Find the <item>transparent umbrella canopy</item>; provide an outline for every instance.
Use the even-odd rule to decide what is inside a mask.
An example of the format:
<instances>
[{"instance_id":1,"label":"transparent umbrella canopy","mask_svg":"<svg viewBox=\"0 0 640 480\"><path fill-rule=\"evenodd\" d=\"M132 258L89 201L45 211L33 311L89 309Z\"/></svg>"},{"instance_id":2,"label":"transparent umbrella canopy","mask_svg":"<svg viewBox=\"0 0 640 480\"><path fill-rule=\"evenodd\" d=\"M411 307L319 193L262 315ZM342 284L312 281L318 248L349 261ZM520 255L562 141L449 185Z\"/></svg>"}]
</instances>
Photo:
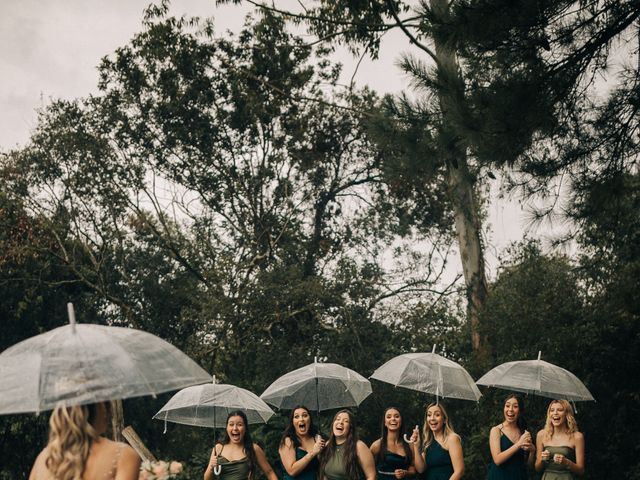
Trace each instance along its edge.
<instances>
[{"instance_id":1,"label":"transparent umbrella canopy","mask_svg":"<svg viewBox=\"0 0 640 480\"><path fill-rule=\"evenodd\" d=\"M569 371L548 362L541 360L541 352L539 352L537 360L528 360L508 362L497 366L485 374L477 381L478 385L493 387L552 398L562 398L571 401L594 401L593 397L582 381Z\"/></svg>"},{"instance_id":2,"label":"transparent umbrella canopy","mask_svg":"<svg viewBox=\"0 0 640 480\"><path fill-rule=\"evenodd\" d=\"M287 373L275 380L260 396L264 401L280 409L291 409L298 405L304 405L311 410L319 412L325 410L359 405L372 391L370 382L363 376L352 370L335 363L319 363L315 359L313 363Z\"/></svg>"},{"instance_id":3,"label":"transparent umbrella canopy","mask_svg":"<svg viewBox=\"0 0 640 480\"><path fill-rule=\"evenodd\" d=\"M76 324L73 306L68 304L70 324L25 340L7 349L0 354L0 383L2 390L0 397L0 414L10 414L43 411L53 409L60 401L69 406L147 395L152 395L210 381L210 375L183 352L156 336L136 329L85 324Z\"/></svg>"},{"instance_id":4,"label":"transparent umbrella canopy","mask_svg":"<svg viewBox=\"0 0 640 480\"><path fill-rule=\"evenodd\" d=\"M429 353L410 353L397 356L391 359L374 371L370 378L389 383L397 387L401 387L435 395L436 399L441 397L477 401L482 395L469 373L459 364L436 353L434 344L433 352Z\"/></svg>"},{"instance_id":5,"label":"transparent umbrella canopy","mask_svg":"<svg viewBox=\"0 0 640 480\"><path fill-rule=\"evenodd\" d=\"M176 393L152 418L181 424L214 428L225 427L228 414L237 410L242 410L247 416L248 424L263 423L267 422L274 413L268 405L259 397L250 391L236 386L225 384L215 384L215 377L213 383L209 383L185 388Z\"/></svg>"}]
</instances>

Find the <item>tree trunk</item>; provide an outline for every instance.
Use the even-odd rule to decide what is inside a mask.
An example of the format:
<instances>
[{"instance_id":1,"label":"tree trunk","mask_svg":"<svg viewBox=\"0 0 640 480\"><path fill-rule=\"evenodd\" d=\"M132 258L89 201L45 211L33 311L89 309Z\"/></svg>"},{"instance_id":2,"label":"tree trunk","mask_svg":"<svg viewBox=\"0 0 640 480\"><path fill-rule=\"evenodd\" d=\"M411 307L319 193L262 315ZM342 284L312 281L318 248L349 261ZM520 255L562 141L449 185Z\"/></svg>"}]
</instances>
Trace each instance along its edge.
<instances>
[{"instance_id":1,"label":"tree trunk","mask_svg":"<svg viewBox=\"0 0 640 480\"><path fill-rule=\"evenodd\" d=\"M437 60L437 71L439 84L438 98L442 116L442 138L447 140L446 154L448 193L453 205L456 230L466 289L468 304L467 308L473 350L479 360L487 360L491 350L487 340L482 334L479 315L485 304L488 292L485 271L484 255L481 237L481 227L478 202L475 197L474 179L469 170L466 149L466 142L456 135L455 118L464 113L464 80L457 59L454 40L450 40L442 29L434 34L435 52ZM441 20L441 25L447 25L448 5L447 0L431 0L431 7L435 16Z\"/></svg>"}]
</instances>

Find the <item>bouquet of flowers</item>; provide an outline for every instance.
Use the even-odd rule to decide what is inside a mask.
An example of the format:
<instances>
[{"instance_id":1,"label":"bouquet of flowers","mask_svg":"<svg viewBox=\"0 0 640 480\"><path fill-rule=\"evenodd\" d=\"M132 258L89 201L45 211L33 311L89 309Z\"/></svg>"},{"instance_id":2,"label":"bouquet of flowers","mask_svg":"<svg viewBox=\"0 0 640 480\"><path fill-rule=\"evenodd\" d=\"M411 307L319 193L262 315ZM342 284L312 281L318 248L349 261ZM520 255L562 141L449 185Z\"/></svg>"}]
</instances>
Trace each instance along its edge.
<instances>
[{"instance_id":1,"label":"bouquet of flowers","mask_svg":"<svg viewBox=\"0 0 640 480\"><path fill-rule=\"evenodd\" d=\"M147 461L143 461L140 468L139 480L165 480L177 478L183 469L181 462L173 461L168 462L164 461L159 461L153 462Z\"/></svg>"}]
</instances>

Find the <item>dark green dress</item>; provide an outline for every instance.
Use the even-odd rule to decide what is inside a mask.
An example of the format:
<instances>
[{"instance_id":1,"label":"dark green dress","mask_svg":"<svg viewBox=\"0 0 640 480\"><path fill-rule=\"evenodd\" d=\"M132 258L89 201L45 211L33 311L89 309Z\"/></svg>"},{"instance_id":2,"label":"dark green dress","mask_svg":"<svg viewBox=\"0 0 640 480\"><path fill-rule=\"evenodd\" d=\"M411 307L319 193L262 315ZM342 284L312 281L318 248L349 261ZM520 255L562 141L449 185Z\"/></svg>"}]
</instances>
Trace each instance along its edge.
<instances>
[{"instance_id":1,"label":"dark green dress","mask_svg":"<svg viewBox=\"0 0 640 480\"><path fill-rule=\"evenodd\" d=\"M487 480L527 480L528 476L527 471L527 462L528 454L524 450L520 449L506 461L500 465L496 465L493 461L490 465ZM515 444L505 435L501 432L500 441L500 450L502 452L510 448Z\"/></svg>"},{"instance_id":2,"label":"dark green dress","mask_svg":"<svg viewBox=\"0 0 640 480\"><path fill-rule=\"evenodd\" d=\"M298 475L294 477L289 475L286 471L286 468L284 471L283 480L316 480L318 475L319 465L318 457L314 457L303 470ZM301 459L309 453L301 447L297 447L295 450L295 455L296 461Z\"/></svg>"},{"instance_id":3,"label":"dark green dress","mask_svg":"<svg viewBox=\"0 0 640 480\"><path fill-rule=\"evenodd\" d=\"M563 455L573 462L575 462L575 451L573 448L566 446L544 446L543 449L550 451L550 460L543 463L544 468L541 480L572 480L575 478L568 466L554 463L552 458L556 454L561 454Z\"/></svg>"},{"instance_id":4,"label":"dark green dress","mask_svg":"<svg viewBox=\"0 0 640 480\"><path fill-rule=\"evenodd\" d=\"M407 457L388 451L384 452L384 453L382 462L376 466L378 480L395 480L394 470L398 469L407 470L411 465Z\"/></svg>"},{"instance_id":5,"label":"dark green dress","mask_svg":"<svg viewBox=\"0 0 640 480\"><path fill-rule=\"evenodd\" d=\"M429 446L426 452L425 456L426 470L424 478L426 480L448 480L453 474L454 470L449 452L442 447L435 439Z\"/></svg>"}]
</instances>

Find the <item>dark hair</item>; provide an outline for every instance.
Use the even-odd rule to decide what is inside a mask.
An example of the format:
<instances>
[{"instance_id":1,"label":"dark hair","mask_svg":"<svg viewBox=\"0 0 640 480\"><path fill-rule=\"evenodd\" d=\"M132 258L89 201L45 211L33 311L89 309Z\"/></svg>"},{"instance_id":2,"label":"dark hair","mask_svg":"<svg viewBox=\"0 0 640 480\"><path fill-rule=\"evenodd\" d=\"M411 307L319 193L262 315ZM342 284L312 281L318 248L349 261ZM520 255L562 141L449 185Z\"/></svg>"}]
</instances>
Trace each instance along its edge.
<instances>
[{"instance_id":1,"label":"dark hair","mask_svg":"<svg viewBox=\"0 0 640 480\"><path fill-rule=\"evenodd\" d=\"M253 440L252 440L246 415L242 410L237 410L229 413L225 423L228 424L230 417L238 416L242 418L245 426L245 430L243 440L243 449L248 459L249 473L249 479L254 478L255 467L257 464L257 460L254 448ZM224 445L230 443L230 439L226 426L221 444Z\"/></svg>"},{"instance_id":2,"label":"dark hair","mask_svg":"<svg viewBox=\"0 0 640 480\"><path fill-rule=\"evenodd\" d=\"M319 478L324 477L324 470L328 462L335 454L336 446L337 446L333 430L333 425L338 415L345 413L349 416L349 431L344 446L344 452L343 457L345 461L345 468L349 479L357 479L360 477L359 472L359 466L357 456L357 447L358 437L354 414L346 408L339 411L335 414L331 423L331 432L327 441L326 445L321 454L319 473Z\"/></svg>"},{"instance_id":3,"label":"dark hair","mask_svg":"<svg viewBox=\"0 0 640 480\"><path fill-rule=\"evenodd\" d=\"M376 463L380 464L384 462L384 455L387 451L387 443L388 429L385 424L386 414L389 410L396 410L400 414L401 424L401 430L398 432L400 440L402 440L402 428L404 424L402 415L398 407L390 406L385 409L382 417L381 428L381 438L380 448L377 454ZM407 443L402 441L403 448L405 455L410 465L413 459L412 452Z\"/></svg>"},{"instance_id":4,"label":"dark hair","mask_svg":"<svg viewBox=\"0 0 640 480\"><path fill-rule=\"evenodd\" d=\"M300 442L297 435L296 436L295 428L293 424L294 414L296 410L300 409L304 409L309 415L309 426L307 430L310 436L313 438L318 434L318 429L312 419L311 413L307 407L303 405L297 405L292 409L290 414L288 423L284 431L279 445L283 446L287 437L290 439L294 448L300 447Z\"/></svg>"},{"instance_id":5,"label":"dark hair","mask_svg":"<svg viewBox=\"0 0 640 480\"><path fill-rule=\"evenodd\" d=\"M515 399L518 403L519 411L517 420L516 424L520 431L523 432L527 429L527 424L526 420L524 416L525 410L525 405L523 400L521 396L515 393L512 393L505 397L503 404L503 408L507 401L511 399Z\"/></svg>"}]
</instances>

